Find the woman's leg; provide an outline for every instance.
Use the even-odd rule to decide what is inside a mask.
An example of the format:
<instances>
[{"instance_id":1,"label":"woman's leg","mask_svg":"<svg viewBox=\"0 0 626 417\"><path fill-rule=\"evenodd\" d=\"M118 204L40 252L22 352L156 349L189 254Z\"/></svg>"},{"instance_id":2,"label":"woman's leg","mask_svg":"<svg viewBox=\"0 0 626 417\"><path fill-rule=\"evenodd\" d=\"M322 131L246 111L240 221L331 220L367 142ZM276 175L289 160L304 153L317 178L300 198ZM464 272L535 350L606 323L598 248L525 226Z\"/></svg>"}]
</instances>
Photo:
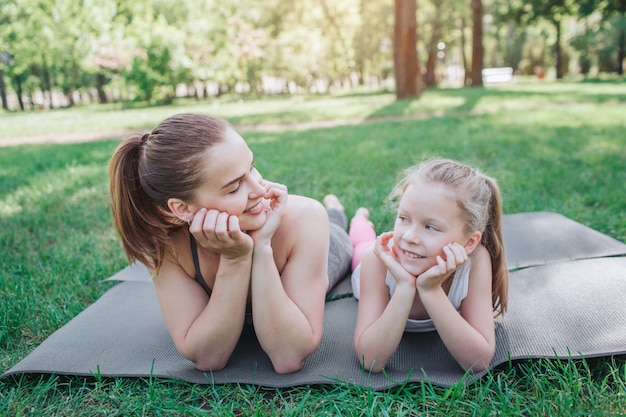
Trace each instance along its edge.
<instances>
[{"instance_id":1,"label":"woman's leg","mask_svg":"<svg viewBox=\"0 0 626 417\"><path fill-rule=\"evenodd\" d=\"M324 205L326 206L330 222L330 243L328 261L329 291L341 280L345 278L350 272L350 266L353 250L352 244L346 231L347 223L347 217L343 207L336 196L329 195L324 198Z\"/></svg>"}]
</instances>

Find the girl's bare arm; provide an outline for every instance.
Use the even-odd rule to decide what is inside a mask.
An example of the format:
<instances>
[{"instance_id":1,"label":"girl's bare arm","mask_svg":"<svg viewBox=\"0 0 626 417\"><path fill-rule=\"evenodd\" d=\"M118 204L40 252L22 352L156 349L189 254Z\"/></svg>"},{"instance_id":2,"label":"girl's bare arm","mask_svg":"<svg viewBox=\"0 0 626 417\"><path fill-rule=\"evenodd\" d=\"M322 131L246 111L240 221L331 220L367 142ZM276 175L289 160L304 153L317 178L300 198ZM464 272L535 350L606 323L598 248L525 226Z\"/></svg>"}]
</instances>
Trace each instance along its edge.
<instances>
[{"instance_id":1,"label":"girl's bare arm","mask_svg":"<svg viewBox=\"0 0 626 417\"><path fill-rule=\"evenodd\" d=\"M495 331L494 318L491 299L491 260L487 251L483 246L478 246L472 255L472 262L470 274L468 295L462 302L460 314L456 310L441 287L426 289L418 288L419 295L422 302L433 322L442 340L452 355L463 368L478 372L486 369L489 365L495 351Z\"/></svg>"},{"instance_id":2,"label":"girl's bare arm","mask_svg":"<svg viewBox=\"0 0 626 417\"><path fill-rule=\"evenodd\" d=\"M376 246L365 251L362 259L360 280L361 284L357 320L354 337L354 347L360 363L367 371L380 372L385 366L397 349L403 335L406 322L416 295L415 278L407 275L407 279L399 282L395 292L390 299L389 290L385 282L387 267L374 252ZM387 245L380 242L380 237L375 245Z\"/></svg>"}]
</instances>

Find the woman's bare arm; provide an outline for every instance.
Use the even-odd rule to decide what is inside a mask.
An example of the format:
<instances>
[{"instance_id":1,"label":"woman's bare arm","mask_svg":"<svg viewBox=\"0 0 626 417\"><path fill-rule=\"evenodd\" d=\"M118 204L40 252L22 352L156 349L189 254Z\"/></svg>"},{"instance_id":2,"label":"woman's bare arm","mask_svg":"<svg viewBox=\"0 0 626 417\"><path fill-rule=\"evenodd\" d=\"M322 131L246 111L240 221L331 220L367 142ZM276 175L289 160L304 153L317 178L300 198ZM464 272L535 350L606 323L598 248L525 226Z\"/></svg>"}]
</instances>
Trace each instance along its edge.
<instances>
[{"instance_id":1,"label":"woman's bare arm","mask_svg":"<svg viewBox=\"0 0 626 417\"><path fill-rule=\"evenodd\" d=\"M251 288L254 326L260 344L271 360L276 371L280 373L294 372L302 368L303 361L318 348L322 339L325 296L328 285L327 264L329 241L329 221L326 211L319 202L300 196L289 196L289 205L282 218L279 230L274 235L271 244L261 239L255 239L252 269ZM280 272L276 265L276 258L284 262L284 266ZM275 249L282 253L274 253Z\"/></svg>"},{"instance_id":2,"label":"woman's bare arm","mask_svg":"<svg viewBox=\"0 0 626 417\"><path fill-rule=\"evenodd\" d=\"M251 263L250 256L248 259L228 260L221 259L210 299L196 281L183 271L181 267L170 261L165 262L159 273L154 279L155 288L166 325L178 350L183 356L192 361L200 371L216 371L226 366L240 336L243 326L247 301Z\"/></svg>"}]
</instances>

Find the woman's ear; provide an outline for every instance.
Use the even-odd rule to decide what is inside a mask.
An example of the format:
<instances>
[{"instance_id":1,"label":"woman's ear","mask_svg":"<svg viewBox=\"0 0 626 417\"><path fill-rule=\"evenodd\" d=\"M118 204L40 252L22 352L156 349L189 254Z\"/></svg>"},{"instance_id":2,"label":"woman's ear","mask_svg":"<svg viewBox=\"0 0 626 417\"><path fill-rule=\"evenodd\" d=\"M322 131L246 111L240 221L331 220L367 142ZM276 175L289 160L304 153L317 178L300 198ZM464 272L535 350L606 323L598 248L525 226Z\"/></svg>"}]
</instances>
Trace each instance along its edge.
<instances>
[{"instance_id":1,"label":"woman's ear","mask_svg":"<svg viewBox=\"0 0 626 417\"><path fill-rule=\"evenodd\" d=\"M187 203L177 198L170 198L167 202L168 207L175 216L184 222L188 222L192 219L195 212L191 206Z\"/></svg>"},{"instance_id":2,"label":"woman's ear","mask_svg":"<svg viewBox=\"0 0 626 417\"><path fill-rule=\"evenodd\" d=\"M469 237L466 242L464 246L468 255L472 253L480 243L482 235L483 234L479 231L474 231Z\"/></svg>"}]
</instances>

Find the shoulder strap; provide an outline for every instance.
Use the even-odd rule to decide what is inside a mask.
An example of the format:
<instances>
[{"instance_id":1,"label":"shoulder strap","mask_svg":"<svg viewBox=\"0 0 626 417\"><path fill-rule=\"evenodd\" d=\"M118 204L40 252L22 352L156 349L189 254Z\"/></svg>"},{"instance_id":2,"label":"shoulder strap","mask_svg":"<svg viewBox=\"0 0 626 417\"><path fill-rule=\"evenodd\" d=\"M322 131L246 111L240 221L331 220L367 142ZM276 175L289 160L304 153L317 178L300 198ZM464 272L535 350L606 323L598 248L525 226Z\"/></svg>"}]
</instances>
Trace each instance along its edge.
<instances>
[{"instance_id":1,"label":"shoulder strap","mask_svg":"<svg viewBox=\"0 0 626 417\"><path fill-rule=\"evenodd\" d=\"M206 283L201 273L200 268L197 249L197 244L195 239L191 233L190 236L190 247L195 269L195 279L202 287L210 298L212 292Z\"/></svg>"}]
</instances>

